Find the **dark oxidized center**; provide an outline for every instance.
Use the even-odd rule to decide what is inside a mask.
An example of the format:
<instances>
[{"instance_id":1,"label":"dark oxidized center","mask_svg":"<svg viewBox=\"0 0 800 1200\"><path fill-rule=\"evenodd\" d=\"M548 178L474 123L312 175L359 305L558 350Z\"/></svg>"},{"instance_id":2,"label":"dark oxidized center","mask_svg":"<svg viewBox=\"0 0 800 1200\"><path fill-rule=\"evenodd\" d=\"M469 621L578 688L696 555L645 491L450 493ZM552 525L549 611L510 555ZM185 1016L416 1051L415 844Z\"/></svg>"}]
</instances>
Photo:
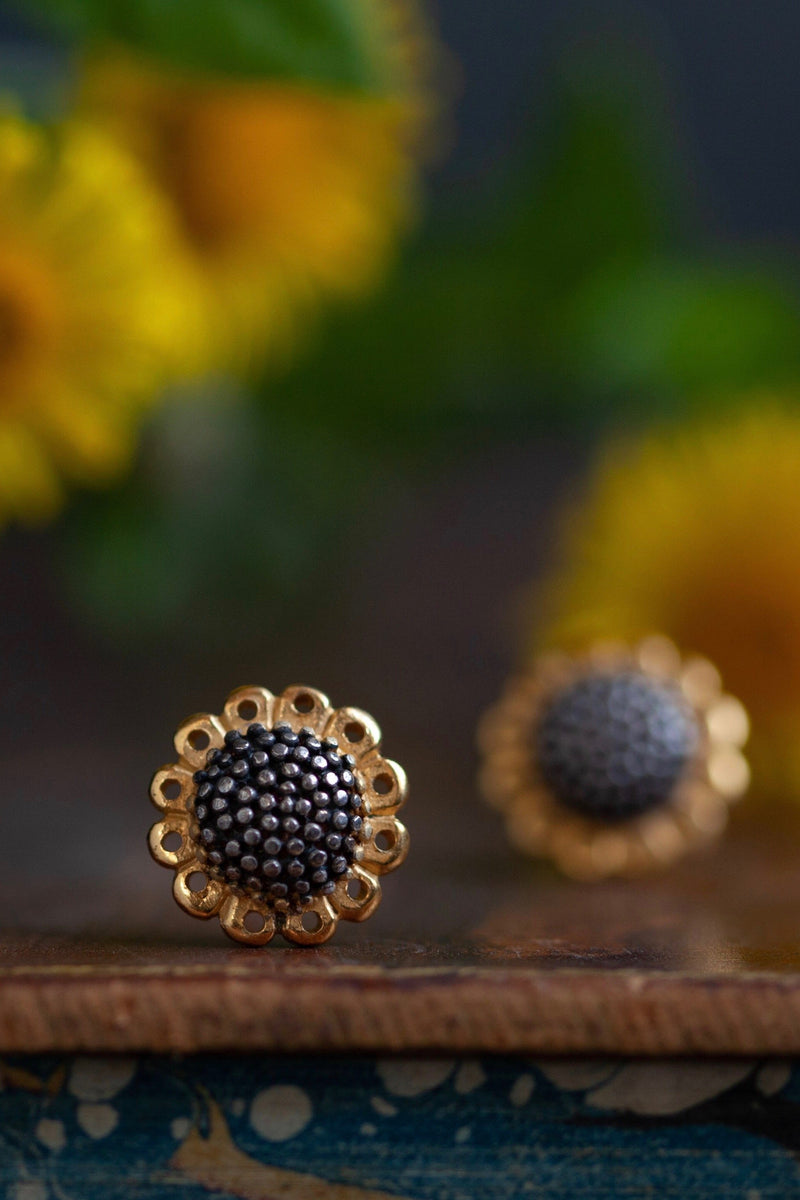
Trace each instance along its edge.
<instances>
[{"instance_id":1,"label":"dark oxidized center","mask_svg":"<svg viewBox=\"0 0 800 1200\"><path fill-rule=\"evenodd\" d=\"M210 874L225 879L234 889L299 906L309 903L314 896L329 894L354 860L362 828L362 784L355 772L353 756L339 753L336 739L318 739L309 727L295 733L285 722L268 729L257 723L225 734L225 748L210 751L205 768L193 775L197 788L194 798L195 838L204 853L205 864Z\"/></svg>"},{"instance_id":2,"label":"dark oxidized center","mask_svg":"<svg viewBox=\"0 0 800 1200\"><path fill-rule=\"evenodd\" d=\"M666 803L698 746L698 727L693 713L674 687L657 682L635 671L590 675L566 687L546 705L535 731L535 750L539 773L558 801L583 815L607 821L625 820Z\"/></svg>"}]
</instances>

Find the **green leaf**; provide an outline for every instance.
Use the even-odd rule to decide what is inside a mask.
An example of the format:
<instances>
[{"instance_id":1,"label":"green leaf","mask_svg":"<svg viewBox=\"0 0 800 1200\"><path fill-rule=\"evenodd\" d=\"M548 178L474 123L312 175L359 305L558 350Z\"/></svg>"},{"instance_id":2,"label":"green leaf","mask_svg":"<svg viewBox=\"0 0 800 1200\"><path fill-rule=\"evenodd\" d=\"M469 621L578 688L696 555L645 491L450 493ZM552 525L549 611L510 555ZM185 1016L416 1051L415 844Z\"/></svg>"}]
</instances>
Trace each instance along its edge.
<instances>
[{"instance_id":1,"label":"green leaf","mask_svg":"<svg viewBox=\"0 0 800 1200\"><path fill-rule=\"evenodd\" d=\"M729 394L732 401L743 389L784 387L800 380L800 305L796 287L784 279L781 270L746 263L656 259L628 272L599 273L574 295L572 313L563 331L564 357L572 363L574 383L589 394L626 396L646 409L654 400L687 397L693 404Z\"/></svg>"},{"instance_id":2,"label":"green leaf","mask_svg":"<svg viewBox=\"0 0 800 1200\"><path fill-rule=\"evenodd\" d=\"M114 40L183 68L218 74L299 81L327 87L371 91L387 87L388 61L377 9L364 0L35 0L24 7L27 17L39 15L59 33L82 44Z\"/></svg>"}]
</instances>

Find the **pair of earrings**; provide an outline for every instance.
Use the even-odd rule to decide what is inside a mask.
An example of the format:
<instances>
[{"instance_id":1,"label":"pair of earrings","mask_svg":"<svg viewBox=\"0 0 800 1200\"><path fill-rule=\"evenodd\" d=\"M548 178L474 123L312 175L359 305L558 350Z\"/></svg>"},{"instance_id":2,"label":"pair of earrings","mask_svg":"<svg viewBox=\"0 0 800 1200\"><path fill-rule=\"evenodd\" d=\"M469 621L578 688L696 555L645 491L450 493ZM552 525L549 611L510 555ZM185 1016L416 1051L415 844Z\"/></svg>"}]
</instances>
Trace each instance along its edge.
<instances>
[{"instance_id":1,"label":"pair of earrings","mask_svg":"<svg viewBox=\"0 0 800 1200\"><path fill-rule=\"evenodd\" d=\"M173 892L178 905L196 917L218 916L224 931L239 942L263 946L277 933L298 944L319 944L330 938L340 919L360 921L370 916L381 899L380 876L400 866L408 851L409 834L396 815L406 796L406 776L398 764L382 756L377 722L359 709L333 708L324 693L296 685L275 696L260 686L234 690L219 715L200 714L186 720L174 736L177 759L154 774L150 794L161 815L148 834L150 851L157 862L175 871ZM554 654L542 657L531 672L511 681L499 703L483 719L478 735L483 757L481 784L486 798L504 813L510 838L522 852L552 858L565 873L583 880L645 872L718 835L726 824L728 807L748 786L748 767L740 751L748 732L747 716L739 701L723 693L716 669L705 659L684 660L665 638L650 638L633 648L598 646L580 660Z\"/></svg>"}]
</instances>

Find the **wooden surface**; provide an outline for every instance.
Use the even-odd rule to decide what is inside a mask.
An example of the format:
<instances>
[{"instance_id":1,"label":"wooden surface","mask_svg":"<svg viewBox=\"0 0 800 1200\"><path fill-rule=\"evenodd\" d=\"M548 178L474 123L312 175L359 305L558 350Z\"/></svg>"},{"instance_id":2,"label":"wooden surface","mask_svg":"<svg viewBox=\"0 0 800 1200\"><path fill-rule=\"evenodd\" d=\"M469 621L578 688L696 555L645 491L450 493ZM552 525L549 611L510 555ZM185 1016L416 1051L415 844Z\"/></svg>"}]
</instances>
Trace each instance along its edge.
<instances>
[{"instance_id":1,"label":"wooden surface","mask_svg":"<svg viewBox=\"0 0 800 1200\"><path fill-rule=\"evenodd\" d=\"M237 947L224 940L216 924L180 919L164 886L162 934L134 921L127 936L6 934L0 956L0 1051L192 1051L203 1050L511 1052L656 1055L800 1053L800 873L793 844L783 837L756 845L741 831L719 854L692 861L659 881L597 886L572 885L517 863L511 877L470 879L440 872L407 872L393 879L393 902L368 925L345 928L328 946L306 950L274 944L258 951Z\"/></svg>"}]
</instances>

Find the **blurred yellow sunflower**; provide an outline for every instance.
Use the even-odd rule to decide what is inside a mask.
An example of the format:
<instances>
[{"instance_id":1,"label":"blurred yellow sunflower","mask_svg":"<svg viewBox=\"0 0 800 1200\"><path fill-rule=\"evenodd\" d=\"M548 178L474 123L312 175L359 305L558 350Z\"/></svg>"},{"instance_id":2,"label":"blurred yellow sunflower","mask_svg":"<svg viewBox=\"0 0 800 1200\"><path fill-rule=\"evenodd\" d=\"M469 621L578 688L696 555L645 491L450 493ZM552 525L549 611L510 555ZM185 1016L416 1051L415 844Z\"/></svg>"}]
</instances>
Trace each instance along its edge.
<instances>
[{"instance_id":1,"label":"blurred yellow sunflower","mask_svg":"<svg viewBox=\"0 0 800 1200\"><path fill-rule=\"evenodd\" d=\"M383 95L361 95L322 90L302 83L242 80L182 73L120 51L110 51L87 62L80 103L84 111L104 121L140 158L172 200L187 239L205 270L211 306L212 335L226 362L243 370L269 352L283 355L292 348L304 318L327 296L355 297L371 288L380 279L415 212L418 166L432 105L422 78L429 46L413 5L389 0L373 0L372 5L388 47L393 86Z\"/></svg>"},{"instance_id":2,"label":"blurred yellow sunflower","mask_svg":"<svg viewBox=\"0 0 800 1200\"><path fill-rule=\"evenodd\" d=\"M64 481L105 482L127 462L133 446L136 418L162 385L194 357L198 330L194 319L190 268L172 230L170 214L136 164L97 129L75 120L49 131L12 114L0 116L0 523L11 517L35 520L49 517L61 504Z\"/></svg>"},{"instance_id":3,"label":"blurred yellow sunflower","mask_svg":"<svg viewBox=\"0 0 800 1200\"><path fill-rule=\"evenodd\" d=\"M715 660L733 692L739 695L753 717L751 755L756 793L800 803L800 415L765 398L758 398L749 410L724 420L700 423L646 437L639 445L614 447L601 464L584 501L567 516L560 544L557 569L537 598L538 622L531 649L547 644L576 650L598 637L635 638L656 630Z\"/></svg>"}]
</instances>

